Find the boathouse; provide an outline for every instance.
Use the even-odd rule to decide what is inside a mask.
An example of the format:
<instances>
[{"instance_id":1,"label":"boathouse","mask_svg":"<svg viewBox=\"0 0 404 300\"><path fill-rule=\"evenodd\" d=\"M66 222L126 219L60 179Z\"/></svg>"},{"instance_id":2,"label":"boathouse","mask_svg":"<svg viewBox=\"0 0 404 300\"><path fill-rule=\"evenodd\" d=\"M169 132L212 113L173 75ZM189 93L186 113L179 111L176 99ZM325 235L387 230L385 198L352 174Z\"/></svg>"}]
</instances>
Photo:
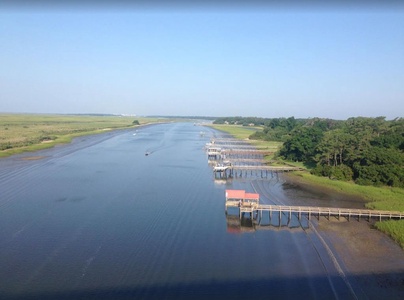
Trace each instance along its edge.
<instances>
[{"instance_id":1,"label":"boathouse","mask_svg":"<svg viewBox=\"0 0 404 300\"><path fill-rule=\"evenodd\" d=\"M245 190L226 190L225 194L226 196L226 209L228 206L239 207L254 207L258 206L259 202L259 194L255 193L246 193Z\"/></svg>"}]
</instances>

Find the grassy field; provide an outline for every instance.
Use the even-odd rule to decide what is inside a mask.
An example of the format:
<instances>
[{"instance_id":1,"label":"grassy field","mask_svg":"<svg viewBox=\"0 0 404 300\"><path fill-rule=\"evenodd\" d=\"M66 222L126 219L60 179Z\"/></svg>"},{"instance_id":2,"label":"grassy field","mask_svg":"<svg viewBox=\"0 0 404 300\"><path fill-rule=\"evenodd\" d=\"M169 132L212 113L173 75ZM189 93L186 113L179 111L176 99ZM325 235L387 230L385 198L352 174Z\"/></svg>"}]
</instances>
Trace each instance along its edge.
<instances>
[{"instance_id":1,"label":"grassy field","mask_svg":"<svg viewBox=\"0 0 404 300\"><path fill-rule=\"evenodd\" d=\"M367 202L365 207L372 209L398 211L404 212L404 189L398 188L383 187L363 186L355 184L351 182L345 182L329 179L325 177L321 177L315 176L306 171L294 172L288 176L298 176L303 180L308 183L333 189L337 192L361 197ZM404 249L404 220L390 220L375 223L375 227L390 236ZM252 132L251 128L231 125L213 125L213 127L220 130L228 133L232 135L236 138L246 140ZM248 141L259 148L277 150L281 147L281 143L260 141L252 141ZM281 160L274 163L283 164ZM302 168L302 165L293 164ZM257 130L261 130L259 127Z\"/></svg>"},{"instance_id":2,"label":"grassy field","mask_svg":"<svg viewBox=\"0 0 404 300\"><path fill-rule=\"evenodd\" d=\"M34 151L52 147L57 144L68 143L74 138L82 135L95 134L111 130L136 127L132 124L134 120L138 120L141 125L158 121L158 119L130 117L112 116L74 115L50 115L28 114L0 114L0 157L4 157L19 153L30 151Z\"/></svg>"}]
</instances>

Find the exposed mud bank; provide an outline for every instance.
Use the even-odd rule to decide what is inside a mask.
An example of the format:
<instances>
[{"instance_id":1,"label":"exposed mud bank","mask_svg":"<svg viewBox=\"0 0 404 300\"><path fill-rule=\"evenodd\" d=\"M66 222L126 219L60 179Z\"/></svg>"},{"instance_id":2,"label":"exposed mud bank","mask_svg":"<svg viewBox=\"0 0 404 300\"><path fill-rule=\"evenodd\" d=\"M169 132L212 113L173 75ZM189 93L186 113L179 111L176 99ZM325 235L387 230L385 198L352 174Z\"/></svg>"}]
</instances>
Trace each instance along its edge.
<instances>
[{"instance_id":1,"label":"exposed mud bank","mask_svg":"<svg viewBox=\"0 0 404 300\"><path fill-rule=\"evenodd\" d=\"M359 298L364 295L370 299L404 299L404 251L389 237L383 233L373 228L373 223L362 219L361 221L353 220L349 221L343 218L339 220L331 218L330 220L321 218L313 222L318 231L333 251L339 262L343 267L347 275L353 286L357 286L363 293L359 293ZM366 202L363 198L339 192L321 185L312 184L297 176L287 175L285 184L286 188L290 187L297 194L301 194L308 193L318 195L318 198L302 199L300 205L319 205L324 204L321 199L332 199L330 203L334 206L347 207L363 207Z\"/></svg>"}]
</instances>

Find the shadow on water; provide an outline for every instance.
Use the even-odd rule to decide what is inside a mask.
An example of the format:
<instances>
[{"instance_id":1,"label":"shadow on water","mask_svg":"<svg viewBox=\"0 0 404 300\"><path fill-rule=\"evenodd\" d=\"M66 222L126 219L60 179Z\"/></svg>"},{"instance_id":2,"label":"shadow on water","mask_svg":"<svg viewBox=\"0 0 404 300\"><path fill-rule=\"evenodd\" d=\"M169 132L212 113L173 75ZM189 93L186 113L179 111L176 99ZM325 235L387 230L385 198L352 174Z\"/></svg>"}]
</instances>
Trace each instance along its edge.
<instances>
[{"instance_id":1,"label":"shadow on water","mask_svg":"<svg viewBox=\"0 0 404 300\"><path fill-rule=\"evenodd\" d=\"M263 212L254 213L254 217L249 213L242 213L241 216L233 210L234 211L229 210L230 213L227 213L226 216L227 232L234 233L253 232L257 230L281 230L286 229L290 230L297 229L307 229L311 226L309 220L305 217L300 217L295 213L290 214L286 213L272 212L274 213L267 212L261 213Z\"/></svg>"},{"instance_id":2,"label":"shadow on water","mask_svg":"<svg viewBox=\"0 0 404 300\"><path fill-rule=\"evenodd\" d=\"M333 295L328 288L329 278L324 276L302 277L294 276L286 277L279 276L272 278L251 278L251 280L213 280L206 282L199 282L181 283L169 285L155 285L145 286L100 288L54 292L42 292L20 295L0 294L0 298L6 300L29 300L40 299L44 300L53 299L95 299L99 300L112 299L120 300L127 299L299 299L303 298L318 299L361 299L368 298L360 291L356 291L354 295L350 290L337 287L338 293ZM387 289L392 286L398 287L400 291L390 296L389 299L403 299L404 293L403 284L404 272L400 273L380 274L378 282L379 286ZM350 276L349 280L354 281L369 282L373 280L374 274L363 274L359 275ZM332 276L331 280L334 282L339 282L338 276ZM315 291L310 289L310 285L316 286ZM374 293L374 299L378 299L378 295Z\"/></svg>"}]
</instances>

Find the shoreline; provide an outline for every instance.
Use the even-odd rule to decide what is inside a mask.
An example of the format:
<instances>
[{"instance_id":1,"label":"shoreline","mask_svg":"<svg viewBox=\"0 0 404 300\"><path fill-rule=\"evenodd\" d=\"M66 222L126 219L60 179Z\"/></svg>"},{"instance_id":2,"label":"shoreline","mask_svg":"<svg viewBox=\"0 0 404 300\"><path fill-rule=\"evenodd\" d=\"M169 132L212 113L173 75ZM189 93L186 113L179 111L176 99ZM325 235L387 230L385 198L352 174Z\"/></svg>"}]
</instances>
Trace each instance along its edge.
<instances>
[{"instance_id":1,"label":"shoreline","mask_svg":"<svg viewBox=\"0 0 404 300\"><path fill-rule=\"evenodd\" d=\"M400 245L386 234L374 228L375 221L369 222L363 219L359 221L353 220L331 218L328 220L320 217L320 220L315 219L310 222L314 229L325 242L330 249L347 280L353 289L355 296L359 299L365 298L372 299L404 299L404 252ZM294 185L303 189L315 190L326 195L332 195L337 198L347 198L352 199L352 204L365 206L370 201L362 197L341 191L337 191L331 187L313 183L299 176L288 174L283 174L287 183ZM307 202L306 205L312 205Z\"/></svg>"},{"instance_id":2,"label":"shoreline","mask_svg":"<svg viewBox=\"0 0 404 300\"><path fill-rule=\"evenodd\" d=\"M135 130L149 126L157 124L166 123L164 122L151 122L143 124L125 127L117 128L106 128L95 131L83 132L82 133L65 135L60 137L59 140L57 139L43 143L43 142L29 146L17 148L13 148L8 150L4 150L0 152L0 160L10 158L16 157L20 157L24 160L36 160L45 158L48 155L36 155L39 153L50 151L56 147L69 146L74 144L83 140L92 139L97 137L101 137L107 135L110 137L123 133L127 131Z\"/></svg>"},{"instance_id":3,"label":"shoreline","mask_svg":"<svg viewBox=\"0 0 404 300\"><path fill-rule=\"evenodd\" d=\"M348 198L355 198L360 199L364 205L356 208L363 208L389 211L404 212L404 206L402 200L404 196L404 188L384 187L364 186L348 182L333 180L329 180L328 178L311 175L308 171L302 171L300 172L293 172L288 175L289 181L299 182L303 186L313 186L319 191L325 190L330 191L335 194L344 195ZM404 220L384 221L386 220L376 223L378 230L382 232L401 246L404 251ZM238 140L242 139L242 135L240 135L242 128L238 127L237 130L229 126L224 129L222 125L219 130L231 135ZM250 140L246 140L253 146L256 146ZM246 134L245 129L243 134Z\"/></svg>"},{"instance_id":4,"label":"shoreline","mask_svg":"<svg viewBox=\"0 0 404 300\"><path fill-rule=\"evenodd\" d=\"M315 220L312 224L331 249L339 264L342 268L350 283L358 294L359 299L362 295L370 299L400 299L404 298L404 252L400 245L396 242L388 235L374 228L375 221L369 222L365 220L353 220L349 221L344 218L338 219L332 218L330 220L322 219L319 221ZM315 189L328 194L337 194L342 197L347 196L359 204L364 205L370 201L362 197L341 191L338 191L329 186L314 183L299 176L290 174L286 174L285 179L288 183L297 185L309 189Z\"/></svg>"},{"instance_id":5,"label":"shoreline","mask_svg":"<svg viewBox=\"0 0 404 300\"><path fill-rule=\"evenodd\" d=\"M353 287L354 295L357 299L367 298L370 299L404 299L404 252L400 245L396 242L388 235L374 228L372 222L351 220L350 222L342 218L339 220L331 218L330 220L311 221L311 224L328 246L335 257L349 283ZM330 185L315 182L294 174L285 173L284 176L287 184L296 185L303 189L314 190L318 192L334 196L338 194L340 198L345 198L353 199L352 204L364 206L372 201L363 194L351 193L337 188ZM307 200L304 204L309 205L312 200Z\"/></svg>"},{"instance_id":6,"label":"shoreline","mask_svg":"<svg viewBox=\"0 0 404 300\"><path fill-rule=\"evenodd\" d=\"M335 193L342 196L346 196L350 198L355 199L360 203L364 205L370 202L370 200L366 199L363 195L359 195L352 193L347 192L342 190L338 190L332 186L326 184L322 184L317 182L310 181L310 180L299 175L294 173L286 173L284 177L288 179L288 181L292 183L301 185L310 189L316 188L314 189L324 192L328 194Z\"/></svg>"}]
</instances>

